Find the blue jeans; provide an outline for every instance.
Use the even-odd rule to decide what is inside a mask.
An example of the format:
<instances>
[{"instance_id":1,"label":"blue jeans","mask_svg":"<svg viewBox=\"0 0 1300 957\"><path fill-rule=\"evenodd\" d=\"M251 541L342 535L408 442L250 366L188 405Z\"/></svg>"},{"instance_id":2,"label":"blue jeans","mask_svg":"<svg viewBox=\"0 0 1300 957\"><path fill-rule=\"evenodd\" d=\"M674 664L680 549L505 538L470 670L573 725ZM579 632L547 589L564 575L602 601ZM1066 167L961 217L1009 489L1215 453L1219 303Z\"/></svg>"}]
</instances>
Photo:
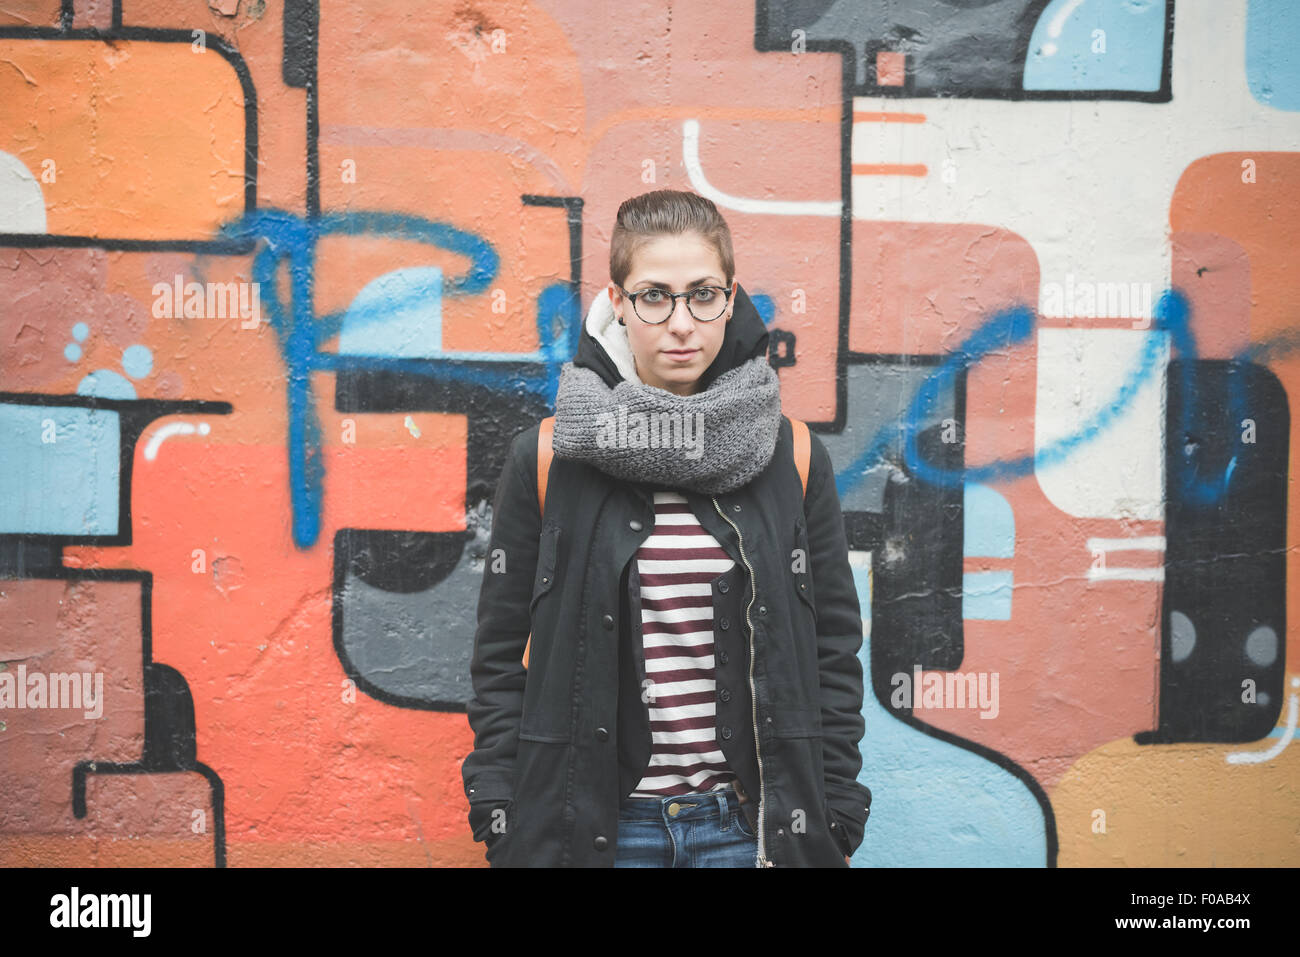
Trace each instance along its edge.
<instances>
[{"instance_id":1,"label":"blue jeans","mask_svg":"<svg viewBox=\"0 0 1300 957\"><path fill-rule=\"evenodd\" d=\"M757 838L741 810L734 786L721 789L661 798L623 798L619 811L615 867L755 867L757 863Z\"/></svg>"}]
</instances>

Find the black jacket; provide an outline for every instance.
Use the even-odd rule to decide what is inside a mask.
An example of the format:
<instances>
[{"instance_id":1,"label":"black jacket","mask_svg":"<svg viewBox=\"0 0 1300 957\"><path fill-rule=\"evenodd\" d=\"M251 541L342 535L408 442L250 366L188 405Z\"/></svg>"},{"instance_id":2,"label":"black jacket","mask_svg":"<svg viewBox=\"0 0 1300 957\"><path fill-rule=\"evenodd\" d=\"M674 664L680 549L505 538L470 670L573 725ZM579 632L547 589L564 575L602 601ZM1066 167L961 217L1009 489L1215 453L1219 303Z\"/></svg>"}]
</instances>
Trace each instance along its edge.
<instances>
[{"instance_id":1,"label":"black jacket","mask_svg":"<svg viewBox=\"0 0 1300 957\"><path fill-rule=\"evenodd\" d=\"M474 695L467 709L476 744L461 766L474 838L485 843L492 866L613 866L619 804L644 774L651 752L647 708L640 695L644 673L639 625L630 613L636 550L654 529L653 486L619 481L586 463L553 458L544 519L537 510L537 424L515 436L496 491L471 668ZM783 416L774 456L765 471L735 492L712 496L681 490L697 518L737 563L714 581L717 742L730 767L758 805L759 854L765 866L842 866L862 841L872 793L857 780L861 767L863 674L859 659L862 623L830 457L815 433L803 508L789 421ZM702 387L767 348L768 331L742 287L719 354L704 374ZM595 370L611 387L622 379L605 350L584 328L574 363ZM531 630L530 668L520 662Z\"/></svg>"}]
</instances>

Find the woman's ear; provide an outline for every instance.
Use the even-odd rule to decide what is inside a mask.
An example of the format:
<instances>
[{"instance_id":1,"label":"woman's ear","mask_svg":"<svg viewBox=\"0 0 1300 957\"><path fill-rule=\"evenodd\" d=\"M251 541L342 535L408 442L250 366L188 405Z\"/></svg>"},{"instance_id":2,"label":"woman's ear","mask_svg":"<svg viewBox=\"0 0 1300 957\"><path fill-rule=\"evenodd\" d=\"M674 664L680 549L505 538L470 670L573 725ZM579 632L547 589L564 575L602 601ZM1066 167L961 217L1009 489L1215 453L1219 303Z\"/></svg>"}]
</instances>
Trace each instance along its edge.
<instances>
[{"instance_id":1,"label":"woman's ear","mask_svg":"<svg viewBox=\"0 0 1300 957\"><path fill-rule=\"evenodd\" d=\"M612 281L607 287L607 293L611 302L611 306L616 305L615 286ZM617 309L614 309L615 316L617 321L620 326L625 326L626 324L622 316L618 313Z\"/></svg>"}]
</instances>

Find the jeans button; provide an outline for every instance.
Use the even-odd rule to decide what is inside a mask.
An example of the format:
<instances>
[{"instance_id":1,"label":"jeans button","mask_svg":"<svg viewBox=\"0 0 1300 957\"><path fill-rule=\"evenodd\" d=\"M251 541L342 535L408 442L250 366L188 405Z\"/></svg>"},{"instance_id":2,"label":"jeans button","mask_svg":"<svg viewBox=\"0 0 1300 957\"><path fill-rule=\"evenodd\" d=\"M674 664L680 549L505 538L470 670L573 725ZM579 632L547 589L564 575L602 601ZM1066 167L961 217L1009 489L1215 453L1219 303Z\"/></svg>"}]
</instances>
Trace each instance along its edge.
<instances>
[{"instance_id":1,"label":"jeans button","mask_svg":"<svg viewBox=\"0 0 1300 957\"><path fill-rule=\"evenodd\" d=\"M608 845L608 841L606 837L601 834L594 839L593 844L594 848L599 851L603 851L607 849Z\"/></svg>"},{"instance_id":2,"label":"jeans button","mask_svg":"<svg viewBox=\"0 0 1300 957\"><path fill-rule=\"evenodd\" d=\"M612 630L614 623L613 617L609 614L603 615L602 621L604 628L608 630Z\"/></svg>"},{"instance_id":3,"label":"jeans button","mask_svg":"<svg viewBox=\"0 0 1300 957\"><path fill-rule=\"evenodd\" d=\"M638 520L633 519L629 523L629 527L634 531L641 531L643 527L642 523Z\"/></svg>"}]
</instances>

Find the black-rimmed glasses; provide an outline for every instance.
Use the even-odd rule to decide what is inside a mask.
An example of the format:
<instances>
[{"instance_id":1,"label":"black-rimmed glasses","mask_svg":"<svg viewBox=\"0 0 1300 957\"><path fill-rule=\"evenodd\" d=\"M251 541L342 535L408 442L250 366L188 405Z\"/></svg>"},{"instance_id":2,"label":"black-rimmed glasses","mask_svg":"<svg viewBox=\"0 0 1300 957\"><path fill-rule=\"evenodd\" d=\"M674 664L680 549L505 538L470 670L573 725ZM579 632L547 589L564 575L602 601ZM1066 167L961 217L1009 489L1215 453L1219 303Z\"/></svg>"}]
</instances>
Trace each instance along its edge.
<instances>
[{"instance_id":1,"label":"black-rimmed glasses","mask_svg":"<svg viewBox=\"0 0 1300 957\"><path fill-rule=\"evenodd\" d=\"M660 324L667 320L675 309L677 298L686 299L688 312L698 321L711 322L720 317L726 309L732 289L718 286L700 286L682 293L675 293L655 287L631 293L619 286L620 292L631 301L636 315L646 324Z\"/></svg>"}]
</instances>

